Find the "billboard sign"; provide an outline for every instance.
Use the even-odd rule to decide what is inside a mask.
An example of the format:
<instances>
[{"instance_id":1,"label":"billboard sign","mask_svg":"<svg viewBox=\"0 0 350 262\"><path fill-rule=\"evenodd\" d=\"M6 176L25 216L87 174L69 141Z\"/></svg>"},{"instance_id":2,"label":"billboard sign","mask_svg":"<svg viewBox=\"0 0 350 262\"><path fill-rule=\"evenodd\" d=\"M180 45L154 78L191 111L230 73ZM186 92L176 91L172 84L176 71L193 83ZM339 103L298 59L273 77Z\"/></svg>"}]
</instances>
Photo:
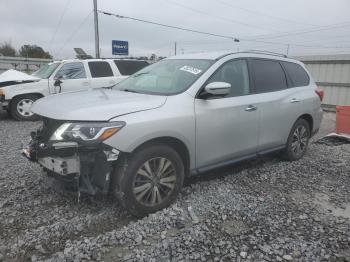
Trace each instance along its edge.
<instances>
[{"instance_id":1,"label":"billboard sign","mask_svg":"<svg viewBox=\"0 0 350 262\"><path fill-rule=\"evenodd\" d=\"M129 55L128 41L112 40L112 55Z\"/></svg>"}]
</instances>

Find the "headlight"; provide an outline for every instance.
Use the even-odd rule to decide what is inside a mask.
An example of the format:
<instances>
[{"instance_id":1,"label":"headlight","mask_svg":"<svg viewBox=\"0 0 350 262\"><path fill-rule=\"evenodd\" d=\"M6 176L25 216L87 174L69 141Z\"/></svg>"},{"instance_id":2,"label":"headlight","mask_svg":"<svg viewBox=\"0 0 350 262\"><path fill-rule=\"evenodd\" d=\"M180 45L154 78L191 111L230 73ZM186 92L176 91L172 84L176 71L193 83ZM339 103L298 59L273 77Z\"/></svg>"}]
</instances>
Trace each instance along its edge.
<instances>
[{"instance_id":1,"label":"headlight","mask_svg":"<svg viewBox=\"0 0 350 262\"><path fill-rule=\"evenodd\" d=\"M103 141L107 139L119 131L123 127L125 126L125 122L98 122L94 123L88 122L84 122L80 123L65 123L60 126L53 134L49 140L55 141L66 140L75 140L80 139L86 141L94 141L98 140Z\"/></svg>"}]
</instances>

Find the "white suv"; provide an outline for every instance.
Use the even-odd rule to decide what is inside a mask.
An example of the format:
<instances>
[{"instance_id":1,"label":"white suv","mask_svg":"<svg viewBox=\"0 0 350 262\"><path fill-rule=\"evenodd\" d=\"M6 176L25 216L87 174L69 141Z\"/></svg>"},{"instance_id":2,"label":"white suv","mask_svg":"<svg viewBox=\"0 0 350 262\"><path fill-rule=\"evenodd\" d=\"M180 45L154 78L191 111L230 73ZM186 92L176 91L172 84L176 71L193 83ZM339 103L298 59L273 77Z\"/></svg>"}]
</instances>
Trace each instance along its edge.
<instances>
[{"instance_id":1,"label":"white suv","mask_svg":"<svg viewBox=\"0 0 350 262\"><path fill-rule=\"evenodd\" d=\"M56 61L48 64L42 67L26 79L16 79L16 77L10 81L0 83L0 106L7 110L10 115L17 120L35 120L37 117L32 113L30 109L33 102L42 97L63 92L80 91L87 90L90 88L95 88L108 87L116 84L125 78L148 65L147 61L127 59L94 59L82 60L75 59L71 60Z\"/></svg>"}]
</instances>

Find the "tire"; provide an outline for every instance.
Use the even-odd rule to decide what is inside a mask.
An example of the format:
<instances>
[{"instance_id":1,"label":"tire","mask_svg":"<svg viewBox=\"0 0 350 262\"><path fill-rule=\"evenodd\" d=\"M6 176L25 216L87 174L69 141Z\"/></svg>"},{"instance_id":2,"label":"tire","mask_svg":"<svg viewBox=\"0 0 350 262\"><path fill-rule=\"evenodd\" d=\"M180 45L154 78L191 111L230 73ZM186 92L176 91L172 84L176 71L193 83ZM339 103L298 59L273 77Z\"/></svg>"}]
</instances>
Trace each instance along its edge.
<instances>
[{"instance_id":1,"label":"tire","mask_svg":"<svg viewBox=\"0 0 350 262\"><path fill-rule=\"evenodd\" d=\"M303 119L299 118L294 124L289 135L287 142L286 148L283 155L285 159L291 161L295 161L303 157L306 153L311 135L310 127L307 121Z\"/></svg>"},{"instance_id":2,"label":"tire","mask_svg":"<svg viewBox=\"0 0 350 262\"><path fill-rule=\"evenodd\" d=\"M125 209L134 216L141 217L167 207L173 203L182 187L184 179L184 165L181 158L175 150L168 146L163 144L152 144L137 151L129 156L121 159L118 166L114 171L112 185L114 194Z\"/></svg>"},{"instance_id":3,"label":"tire","mask_svg":"<svg viewBox=\"0 0 350 262\"><path fill-rule=\"evenodd\" d=\"M10 111L10 115L16 120L21 121L34 121L39 119L40 118L36 115L30 112L30 108L31 104L35 102L35 101L40 98L38 95L27 94L29 95L24 95L16 97L11 101L9 111Z\"/></svg>"}]
</instances>

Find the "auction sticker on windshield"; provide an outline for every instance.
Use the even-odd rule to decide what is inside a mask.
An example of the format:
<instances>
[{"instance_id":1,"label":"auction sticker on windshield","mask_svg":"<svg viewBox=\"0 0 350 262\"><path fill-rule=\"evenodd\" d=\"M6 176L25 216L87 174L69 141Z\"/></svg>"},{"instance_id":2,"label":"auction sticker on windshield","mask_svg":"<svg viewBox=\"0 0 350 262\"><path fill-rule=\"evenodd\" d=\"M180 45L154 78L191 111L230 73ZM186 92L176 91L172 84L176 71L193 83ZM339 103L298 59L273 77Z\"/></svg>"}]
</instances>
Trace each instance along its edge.
<instances>
[{"instance_id":1,"label":"auction sticker on windshield","mask_svg":"<svg viewBox=\"0 0 350 262\"><path fill-rule=\"evenodd\" d=\"M180 68L180 70L188 72L196 75L202 72L202 70L200 70L200 69L189 66L184 66Z\"/></svg>"}]
</instances>

